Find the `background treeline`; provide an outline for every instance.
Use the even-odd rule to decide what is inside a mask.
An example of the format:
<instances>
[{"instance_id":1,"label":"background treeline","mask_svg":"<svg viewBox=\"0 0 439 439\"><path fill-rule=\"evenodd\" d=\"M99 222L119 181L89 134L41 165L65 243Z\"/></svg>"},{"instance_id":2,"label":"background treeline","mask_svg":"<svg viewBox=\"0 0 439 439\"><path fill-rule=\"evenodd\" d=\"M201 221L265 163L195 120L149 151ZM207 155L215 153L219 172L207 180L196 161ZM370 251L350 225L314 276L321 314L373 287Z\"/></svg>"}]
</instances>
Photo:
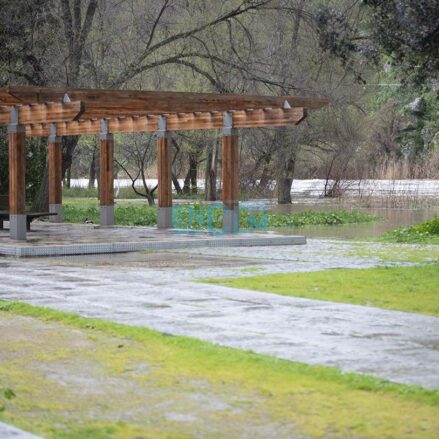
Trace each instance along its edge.
<instances>
[{"instance_id":1,"label":"background treeline","mask_svg":"<svg viewBox=\"0 0 439 439\"><path fill-rule=\"evenodd\" d=\"M293 178L328 178L325 196L337 196L343 193L344 180L370 178L439 178L439 0L149 0L0 0L0 86L11 84L108 88L307 95L326 96L331 99L331 106L310 116L301 126L276 129L256 129L241 132L242 189L255 196L275 194L280 203L289 203ZM174 135L174 185L178 192L189 194L196 192L196 178L206 178L206 199L215 200L218 191L217 182L221 158L217 132L188 132ZM153 136L145 135L118 136L115 171L120 177L146 183L137 191L153 204L154 188L147 187L146 178L154 178L155 146ZM63 139L63 173L67 181L74 177L89 177L92 183L98 178L98 140L92 137ZM28 198L40 209L47 201L46 140L28 141ZM4 129L0 134L0 192L7 191L7 140ZM185 180L183 185L178 184L177 178Z\"/></svg>"}]
</instances>

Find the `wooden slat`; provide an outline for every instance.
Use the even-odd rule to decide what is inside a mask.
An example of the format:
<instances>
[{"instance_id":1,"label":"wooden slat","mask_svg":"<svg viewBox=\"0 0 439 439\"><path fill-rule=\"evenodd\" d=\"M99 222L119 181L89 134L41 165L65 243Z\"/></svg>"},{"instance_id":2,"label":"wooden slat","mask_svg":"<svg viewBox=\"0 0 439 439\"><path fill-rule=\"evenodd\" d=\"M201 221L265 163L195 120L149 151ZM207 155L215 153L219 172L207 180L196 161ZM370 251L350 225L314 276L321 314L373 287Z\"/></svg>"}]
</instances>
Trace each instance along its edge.
<instances>
[{"instance_id":1,"label":"wooden slat","mask_svg":"<svg viewBox=\"0 0 439 439\"><path fill-rule=\"evenodd\" d=\"M11 214L24 214L25 210L25 181L26 163L25 165L26 156L25 143L26 141L24 132L9 133L9 210Z\"/></svg>"},{"instance_id":2,"label":"wooden slat","mask_svg":"<svg viewBox=\"0 0 439 439\"><path fill-rule=\"evenodd\" d=\"M49 204L62 204L62 147L61 143L51 143L48 145L49 157Z\"/></svg>"},{"instance_id":3,"label":"wooden slat","mask_svg":"<svg viewBox=\"0 0 439 439\"><path fill-rule=\"evenodd\" d=\"M306 110L302 108L293 108L288 110L280 109L245 111L237 111L233 113L233 127L238 128L248 128L277 126L298 125L306 116ZM178 115L174 114L167 116L167 130L172 131L208 129L218 129L223 127L223 112L212 113L208 112L200 112ZM109 131L113 133L154 132L158 130L158 116L144 116L135 118L129 117L109 120ZM96 135L100 133L100 122L96 120L57 123L57 135L61 136L78 135ZM26 136L45 137L50 135L50 126L46 124L37 124L30 126L26 126Z\"/></svg>"},{"instance_id":4,"label":"wooden slat","mask_svg":"<svg viewBox=\"0 0 439 439\"><path fill-rule=\"evenodd\" d=\"M138 114L153 113L162 113L166 112L173 113L201 111L218 111L241 110L248 108L282 108L286 100L291 107L303 107L307 109L316 109L321 108L329 103L327 98L287 96L264 96L229 94L196 93L160 91L112 90L86 89L56 88L44 88L28 86L12 86L0 90L0 103L30 103L59 102L67 92L71 100L79 100L85 102L87 118L92 117L100 118L106 115L113 116L129 115L138 112Z\"/></svg>"},{"instance_id":5,"label":"wooden slat","mask_svg":"<svg viewBox=\"0 0 439 439\"><path fill-rule=\"evenodd\" d=\"M114 144L113 140L100 140L100 171L99 176L100 178L99 191L100 206L109 206L114 204Z\"/></svg>"},{"instance_id":6,"label":"wooden slat","mask_svg":"<svg viewBox=\"0 0 439 439\"><path fill-rule=\"evenodd\" d=\"M47 123L77 120L84 111L84 104L79 101L68 103L56 103L38 104L26 105L17 107L18 111L18 122L23 125L43 123ZM4 107L0 107L0 125L5 125L9 124L11 107Z\"/></svg>"},{"instance_id":7,"label":"wooden slat","mask_svg":"<svg viewBox=\"0 0 439 439\"><path fill-rule=\"evenodd\" d=\"M223 183L222 196L223 203L228 209L233 210L238 208L239 204L239 136L223 136L222 141L222 179Z\"/></svg>"},{"instance_id":8,"label":"wooden slat","mask_svg":"<svg viewBox=\"0 0 439 439\"><path fill-rule=\"evenodd\" d=\"M158 207L172 207L172 166L171 147L170 140L165 137L157 137L157 150L158 182Z\"/></svg>"}]
</instances>

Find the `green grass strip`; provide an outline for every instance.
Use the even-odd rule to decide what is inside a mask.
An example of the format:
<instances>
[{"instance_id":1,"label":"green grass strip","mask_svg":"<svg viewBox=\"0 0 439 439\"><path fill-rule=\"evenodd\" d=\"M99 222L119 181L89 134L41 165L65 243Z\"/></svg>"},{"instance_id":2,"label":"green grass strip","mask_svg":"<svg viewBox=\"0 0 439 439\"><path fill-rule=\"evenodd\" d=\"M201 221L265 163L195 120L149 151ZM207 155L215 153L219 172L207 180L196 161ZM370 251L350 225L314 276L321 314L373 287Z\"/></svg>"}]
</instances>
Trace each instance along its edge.
<instances>
[{"instance_id":1,"label":"green grass strip","mask_svg":"<svg viewBox=\"0 0 439 439\"><path fill-rule=\"evenodd\" d=\"M75 328L91 331L98 331L104 334L120 338L125 338L152 345L160 345L168 352L173 352L172 357L178 357L178 367L202 371L221 375L225 371L236 379L259 383L263 380L267 386L285 383L292 383L310 379L325 383L342 386L347 390L356 390L393 395L432 406L439 406L439 391L425 389L419 386L396 384L376 377L351 373L344 373L335 368L320 366L312 366L301 363L281 360L271 356L257 354L232 348L223 347L191 338L164 334L143 327L129 326L102 320L81 317L74 314L59 311L44 307L34 306L19 302L0 301L0 311L36 318L49 322L60 322Z\"/></svg>"},{"instance_id":2,"label":"green grass strip","mask_svg":"<svg viewBox=\"0 0 439 439\"><path fill-rule=\"evenodd\" d=\"M386 309L425 314L439 317L439 265L428 265L426 266L394 267L387 267L367 269L342 269L321 271L317 272L276 274L234 278L202 280L204 282L242 289L246 289L297 297L377 307Z\"/></svg>"}]
</instances>

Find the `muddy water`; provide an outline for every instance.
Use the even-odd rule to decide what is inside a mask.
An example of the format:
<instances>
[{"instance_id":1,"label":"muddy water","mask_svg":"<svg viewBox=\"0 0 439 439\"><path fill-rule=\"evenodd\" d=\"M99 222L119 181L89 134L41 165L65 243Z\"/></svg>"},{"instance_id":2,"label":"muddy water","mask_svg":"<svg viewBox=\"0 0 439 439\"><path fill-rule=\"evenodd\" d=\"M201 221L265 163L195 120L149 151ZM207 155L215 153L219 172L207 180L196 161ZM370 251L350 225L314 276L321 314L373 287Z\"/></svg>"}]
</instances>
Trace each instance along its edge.
<instances>
[{"instance_id":1,"label":"muddy water","mask_svg":"<svg viewBox=\"0 0 439 439\"><path fill-rule=\"evenodd\" d=\"M427 220L435 217L439 217L439 203L432 207L412 207L408 205L400 207L392 207L378 206L385 204L385 200L380 201L376 200L375 207L365 207L360 204L345 201L331 200L316 198L305 198L303 199L297 199L290 205L278 205L272 200L259 200L257 204L266 206L269 212L287 214L300 212L310 210L327 211L334 210L346 210L353 209L365 212L369 214L378 216L384 219L381 221L364 224L360 224L333 226L311 226L307 227L278 229L279 232L289 234L304 234L310 237L325 237L349 239L357 238L374 237L382 235L391 230L396 228L420 223ZM242 203L242 207L255 204L251 201Z\"/></svg>"}]
</instances>

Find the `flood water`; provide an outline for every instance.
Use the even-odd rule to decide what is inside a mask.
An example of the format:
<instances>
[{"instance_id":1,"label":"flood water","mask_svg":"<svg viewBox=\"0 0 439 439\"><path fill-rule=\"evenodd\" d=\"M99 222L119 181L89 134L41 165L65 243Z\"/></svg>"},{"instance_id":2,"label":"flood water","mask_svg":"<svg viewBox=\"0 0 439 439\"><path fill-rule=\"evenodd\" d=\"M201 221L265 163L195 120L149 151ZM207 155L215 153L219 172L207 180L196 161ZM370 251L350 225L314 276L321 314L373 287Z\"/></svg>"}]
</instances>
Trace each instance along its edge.
<instances>
[{"instance_id":1,"label":"flood water","mask_svg":"<svg viewBox=\"0 0 439 439\"><path fill-rule=\"evenodd\" d=\"M313 197L311 198L296 198L291 205L278 205L275 200L258 200L256 203L267 207L268 212L288 214L311 210L325 211L338 210L357 210L383 218L382 221L362 224L321 226L310 226L294 228L277 229L280 233L305 235L309 237L322 237L347 239L373 237L380 236L395 228L417 224L439 216L439 199L429 201L429 207L414 207L408 203L400 202L398 207L386 207L387 199L375 199L373 207L364 207L356 199L344 200L332 200ZM256 204L254 200L241 203L243 208Z\"/></svg>"},{"instance_id":2,"label":"flood water","mask_svg":"<svg viewBox=\"0 0 439 439\"><path fill-rule=\"evenodd\" d=\"M376 237L396 228L416 224L439 216L439 180L370 180L345 182L344 195L341 199L332 199L322 197L326 180L314 179L312 180L294 180L292 190L293 203L289 205L278 205L276 200L268 199L249 200L240 203L243 208L257 205L266 207L268 212L288 214L309 210L320 210L324 211L356 209L384 219L373 223L333 226L314 226L295 228L277 229L281 233L306 235L310 237L355 238ZM124 179L119 179L114 181L116 189L128 186L132 183ZM72 180L72 186L87 187L88 183L87 179ZM204 180L199 179L197 183L200 188L204 188ZM150 179L147 184L155 185L158 180ZM186 203L191 200L181 200Z\"/></svg>"}]
</instances>

